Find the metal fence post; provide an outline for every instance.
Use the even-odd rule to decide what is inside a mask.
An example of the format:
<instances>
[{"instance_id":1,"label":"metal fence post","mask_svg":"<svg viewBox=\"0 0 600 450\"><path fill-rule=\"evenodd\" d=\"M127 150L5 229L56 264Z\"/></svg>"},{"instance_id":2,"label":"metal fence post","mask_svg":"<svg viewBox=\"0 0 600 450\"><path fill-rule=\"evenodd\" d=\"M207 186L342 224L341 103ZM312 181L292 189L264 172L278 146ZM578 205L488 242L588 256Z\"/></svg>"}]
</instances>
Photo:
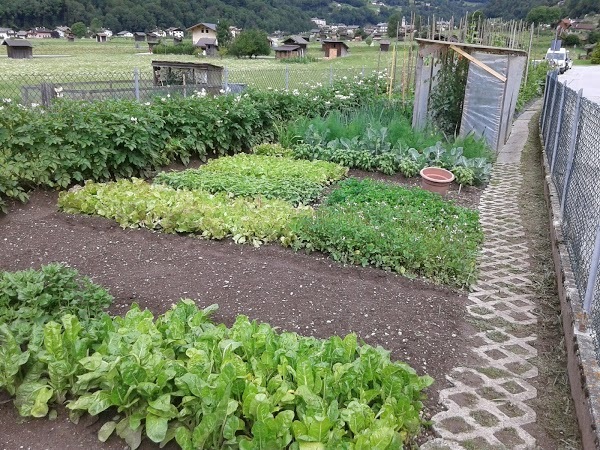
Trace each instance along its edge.
<instances>
[{"instance_id":1,"label":"metal fence post","mask_svg":"<svg viewBox=\"0 0 600 450\"><path fill-rule=\"evenodd\" d=\"M559 136L561 132L562 128L562 118L564 107L564 103L565 95L567 88L565 85L562 85L562 89L559 104L559 108L557 122L554 137L554 141L552 151L552 157L550 171L551 175L553 175L558 147Z\"/></svg>"},{"instance_id":2,"label":"metal fence post","mask_svg":"<svg viewBox=\"0 0 600 450\"><path fill-rule=\"evenodd\" d=\"M549 101L551 101L550 111L548 121L549 119L549 123L547 127L546 135L544 137L544 146L547 150L550 131L550 129L552 122L552 118L554 111L554 107L556 103L555 94L556 96L556 91L558 84L557 78L554 82L552 91L552 95L549 97Z\"/></svg>"},{"instance_id":3,"label":"metal fence post","mask_svg":"<svg viewBox=\"0 0 600 450\"><path fill-rule=\"evenodd\" d=\"M541 119L541 127L542 135L546 134L545 133L546 118L548 114L548 104L550 84L550 74L548 73L546 77L546 81L544 93L543 106L543 113Z\"/></svg>"},{"instance_id":4,"label":"metal fence post","mask_svg":"<svg viewBox=\"0 0 600 450\"><path fill-rule=\"evenodd\" d=\"M578 128L581 108L580 108L583 89L578 90L573 119L573 125L571 131L571 138L569 148L569 152L565 177L563 184L562 194L560 198L560 218L564 217L564 213L566 202L566 198L568 194L568 188L572 172L574 157L578 134Z\"/></svg>"},{"instance_id":5,"label":"metal fence post","mask_svg":"<svg viewBox=\"0 0 600 450\"><path fill-rule=\"evenodd\" d=\"M228 83L229 74L229 70L228 67L225 67L224 70L224 88L225 92L228 92L229 88Z\"/></svg>"},{"instance_id":6,"label":"metal fence post","mask_svg":"<svg viewBox=\"0 0 600 450\"><path fill-rule=\"evenodd\" d=\"M333 65L330 65L330 74L329 81L330 87L333 87Z\"/></svg>"},{"instance_id":7,"label":"metal fence post","mask_svg":"<svg viewBox=\"0 0 600 450\"><path fill-rule=\"evenodd\" d=\"M361 73L361 78L364 78L365 74L365 68L363 65Z\"/></svg>"},{"instance_id":8,"label":"metal fence post","mask_svg":"<svg viewBox=\"0 0 600 450\"><path fill-rule=\"evenodd\" d=\"M596 234L594 249L590 263L590 267L584 301L584 310L589 314L591 310L592 302L594 295L594 290L598 273L600 258L600 224L597 229Z\"/></svg>"},{"instance_id":9,"label":"metal fence post","mask_svg":"<svg viewBox=\"0 0 600 450\"><path fill-rule=\"evenodd\" d=\"M289 74L290 76L289 64L286 64L285 71L285 87L286 91L289 90Z\"/></svg>"},{"instance_id":10,"label":"metal fence post","mask_svg":"<svg viewBox=\"0 0 600 450\"><path fill-rule=\"evenodd\" d=\"M134 68L134 87L135 97L136 101L140 102L140 95L139 76L139 70L136 66L136 68Z\"/></svg>"}]
</instances>

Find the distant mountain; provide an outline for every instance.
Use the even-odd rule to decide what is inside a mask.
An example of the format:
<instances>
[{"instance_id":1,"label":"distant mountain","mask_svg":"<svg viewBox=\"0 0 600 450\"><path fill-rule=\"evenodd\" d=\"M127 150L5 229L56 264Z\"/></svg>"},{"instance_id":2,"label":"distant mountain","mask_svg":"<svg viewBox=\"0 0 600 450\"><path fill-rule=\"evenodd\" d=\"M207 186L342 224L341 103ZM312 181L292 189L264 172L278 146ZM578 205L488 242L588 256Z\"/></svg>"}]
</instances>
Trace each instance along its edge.
<instances>
[{"instance_id":1,"label":"distant mountain","mask_svg":"<svg viewBox=\"0 0 600 450\"><path fill-rule=\"evenodd\" d=\"M0 5L0 27L7 26L19 29L25 29L37 26L53 27L59 25L71 25L76 22L84 22L87 26L93 22L116 32L123 30L136 31L150 30L156 27L188 27L199 22L216 22L226 19L233 25L243 28L258 28L270 32L278 29L287 32L305 31L315 27L309 19L318 17L330 23L342 23L361 26L387 21L391 14L399 11L409 19L411 13L448 19L452 16L462 16L468 10L472 11L483 8L487 0L467 3L461 0L340 0L331 2L326 0L118 0L1 0Z\"/></svg>"},{"instance_id":2,"label":"distant mountain","mask_svg":"<svg viewBox=\"0 0 600 450\"><path fill-rule=\"evenodd\" d=\"M504 19L525 19L529 11L536 6L558 6L560 5L564 16L573 18L582 17L586 14L593 13L600 13L600 0L568 0L561 2L554 0L489 0L484 10L485 17L501 17Z\"/></svg>"}]
</instances>

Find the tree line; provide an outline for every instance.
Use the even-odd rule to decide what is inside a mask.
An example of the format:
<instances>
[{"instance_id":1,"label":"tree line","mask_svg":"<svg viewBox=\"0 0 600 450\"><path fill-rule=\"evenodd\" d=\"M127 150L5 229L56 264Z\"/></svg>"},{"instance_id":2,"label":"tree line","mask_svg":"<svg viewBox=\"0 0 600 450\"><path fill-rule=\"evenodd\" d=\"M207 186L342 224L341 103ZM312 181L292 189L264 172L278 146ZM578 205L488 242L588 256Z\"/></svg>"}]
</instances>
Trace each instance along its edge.
<instances>
[{"instance_id":1,"label":"tree line","mask_svg":"<svg viewBox=\"0 0 600 450\"><path fill-rule=\"evenodd\" d=\"M200 22L217 22L224 19L243 29L255 28L271 32L277 30L289 32L306 31L316 26L309 20L315 16L324 19L329 23L342 23L361 26L386 22L393 13L399 13L409 18L412 14L441 17L459 16L465 13L467 7L463 0L433 0L423 1L395 0L383 0L386 6L373 6L370 0L339 0L334 3L324 0L222 0L1 0L0 5L0 26L22 29L44 26L49 28L81 22L88 26L93 22L116 32L124 30L135 31L148 31L155 28L188 27Z\"/></svg>"}]
</instances>

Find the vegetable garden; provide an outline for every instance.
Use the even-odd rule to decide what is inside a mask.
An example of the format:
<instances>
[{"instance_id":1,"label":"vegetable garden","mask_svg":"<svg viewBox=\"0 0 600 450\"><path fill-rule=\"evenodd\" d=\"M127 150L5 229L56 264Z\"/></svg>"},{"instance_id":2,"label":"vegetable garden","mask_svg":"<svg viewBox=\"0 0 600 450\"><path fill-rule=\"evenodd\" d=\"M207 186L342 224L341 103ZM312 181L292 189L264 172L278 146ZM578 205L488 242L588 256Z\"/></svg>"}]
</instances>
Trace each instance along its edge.
<instances>
[{"instance_id":1,"label":"vegetable garden","mask_svg":"<svg viewBox=\"0 0 600 450\"><path fill-rule=\"evenodd\" d=\"M349 168L413 176L423 167L434 164L452 169L462 186L487 182L491 156L476 139L449 140L431 130L412 132L402 104L382 104L383 80L375 77L306 92L250 91L240 96L161 98L147 104L117 101L88 104L64 101L49 110L28 109L5 102L6 120L0 133L0 203L7 214L0 226L8 227L33 188L70 189L51 196L61 209L46 219L104 226L115 239L139 238L213 252L240 252L236 262L264 254L291 265L303 260L302 270L328 263L324 256L355 267L347 290L379 321L374 325L363 312L359 321L384 328L381 344L395 342L390 334L414 333L409 316L395 323L384 305L414 312L426 307L423 317L431 324L442 320L442 306L453 318L461 295L419 280L408 281L391 273L457 288L468 287L477 274L475 260L482 237L477 213L419 188L355 177ZM0 267L12 270L0 274L0 389L10 396L22 417L55 417L63 404L74 422L85 412L93 416L107 414L97 430L100 440L113 442L117 434L134 449L148 441L188 448L394 449L414 445L422 432L424 391L433 382L379 346L365 343L368 336L354 320L320 338L290 331L292 323L309 323L291 311L324 310L323 324L331 324L336 315L326 299L312 285L295 300L293 291L270 300L287 332L262 322L259 306L257 320L248 319L257 301L238 304L243 292L228 294L229 280L206 292L209 296L154 306L155 313L131 304L136 295L121 295L106 314L113 297L105 290L62 264L43 265L40 270L14 271L29 264L10 233L0 249L18 257ZM71 250L44 253L41 262L72 259L75 246L85 254L76 266L106 267L110 262L85 262L96 250L70 241ZM220 305L236 302L241 314L226 313L221 319L231 326L214 323L215 308L206 303L212 294ZM462 325L457 321L442 331L435 330L432 357ZM157 173L161 167L178 161L187 164L192 159L201 161L198 168ZM144 228L160 234L123 231L84 215L108 218L124 229ZM416 290L420 305L397 301L398 293ZM382 281L367 281L383 276L394 288L380 297L376 292ZM122 288L113 274L104 280L115 292ZM374 290L369 295L354 283L363 278ZM435 297L442 296L436 318L429 318ZM208 240L231 239L234 244L215 247ZM205 264L197 252L191 264ZM98 256L113 251L96 246ZM204 282L189 280L197 291Z\"/></svg>"}]
</instances>

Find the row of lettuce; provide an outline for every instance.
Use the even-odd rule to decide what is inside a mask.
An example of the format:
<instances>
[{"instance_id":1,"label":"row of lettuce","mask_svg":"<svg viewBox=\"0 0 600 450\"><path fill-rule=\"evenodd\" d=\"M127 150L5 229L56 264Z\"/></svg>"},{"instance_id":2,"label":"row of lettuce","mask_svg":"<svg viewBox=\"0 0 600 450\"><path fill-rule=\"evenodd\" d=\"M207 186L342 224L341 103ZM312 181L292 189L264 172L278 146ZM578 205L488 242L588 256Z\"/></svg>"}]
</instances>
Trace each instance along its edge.
<instances>
[{"instance_id":1,"label":"row of lettuce","mask_svg":"<svg viewBox=\"0 0 600 450\"><path fill-rule=\"evenodd\" d=\"M474 280L477 250L482 238L477 212L445 201L441 197L418 188L407 189L398 185L364 179L350 178L340 181L348 172L347 168L330 162L300 160L269 154L243 154L211 159L198 169L159 173L152 183L136 178L104 183L88 182L84 186L59 194L59 205L65 212L98 215L115 220L123 227L142 227L169 233L190 233L209 239L231 238L237 243L250 243L256 246L269 242L278 242L295 250L320 251L330 255L336 261L375 267L413 276L423 276L436 282L461 287L467 286ZM286 149L276 145L261 145L256 150L261 153L285 153ZM334 183L327 196L323 197L323 190ZM317 209L312 205L316 201L321 202Z\"/></svg>"},{"instance_id":2,"label":"row of lettuce","mask_svg":"<svg viewBox=\"0 0 600 450\"><path fill-rule=\"evenodd\" d=\"M391 173L400 171L411 177L423 165L432 163L445 164L450 168L463 166L461 181L466 183L484 181L490 157L473 138L464 142L446 142L442 136L430 131L413 132L407 124L409 113L403 105L382 103L380 93L384 91L385 78L375 76L338 82L332 87L316 87L303 92L270 90L260 91L250 90L242 95L205 96L158 98L145 104L129 101L104 101L91 103L59 100L49 109L23 107L7 99L0 103L3 119L0 129L0 209L6 211L6 199L27 200L29 191L36 187L63 188L85 180L100 181L134 176L146 177L160 167L175 161L188 162L191 157L202 158L243 152L260 143L280 140L289 148L297 147L296 156L300 158L330 160L347 166ZM359 110L373 128L360 142L322 130L318 140L313 131L301 130L291 124L337 114L348 116ZM369 114L382 108L402 115L402 130L391 125L399 118L389 114L377 122ZM423 151L441 140L445 143L446 157ZM389 140L395 129L406 138ZM451 161L447 157L453 147L462 147L453 151ZM355 117L345 117L355 123L361 122ZM475 156L468 150L472 147L478 149ZM290 130L298 130L298 134L290 135ZM470 162L473 156L479 159Z\"/></svg>"},{"instance_id":3,"label":"row of lettuce","mask_svg":"<svg viewBox=\"0 0 600 450\"><path fill-rule=\"evenodd\" d=\"M146 438L162 445L174 440L184 450L200 448L259 449L399 449L415 440L422 426L423 390L434 381L428 376L420 376L407 364L391 361L388 351L358 343L357 336L334 337L324 340L277 331L271 326L239 316L230 328L209 319L216 307L198 308L194 301L183 299L158 318L134 304L123 317L112 317L102 311L113 301L109 293L72 269L59 264L51 264L36 270L0 273L0 388L12 396L20 414L26 417L56 417L56 405L65 405L75 423L84 412L95 416L107 410L112 420L104 422L97 435L104 442L114 434L124 439L133 450Z\"/></svg>"}]
</instances>

